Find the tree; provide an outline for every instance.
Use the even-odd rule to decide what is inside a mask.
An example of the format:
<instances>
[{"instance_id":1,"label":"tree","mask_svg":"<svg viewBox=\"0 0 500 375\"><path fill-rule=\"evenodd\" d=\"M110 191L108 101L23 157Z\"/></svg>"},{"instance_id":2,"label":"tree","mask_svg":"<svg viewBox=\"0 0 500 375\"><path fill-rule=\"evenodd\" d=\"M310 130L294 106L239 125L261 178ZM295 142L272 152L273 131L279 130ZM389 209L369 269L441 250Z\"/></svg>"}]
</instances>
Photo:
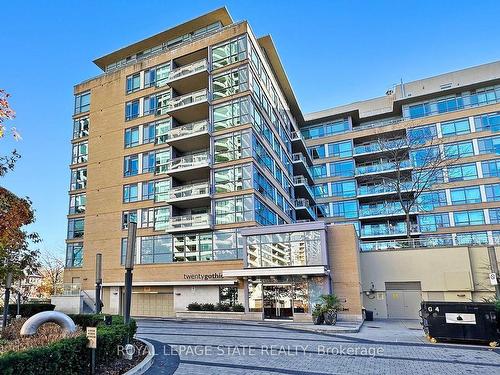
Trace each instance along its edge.
<instances>
[{"instance_id":1,"label":"tree","mask_svg":"<svg viewBox=\"0 0 500 375\"><path fill-rule=\"evenodd\" d=\"M15 118L15 112L10 106L8 99L10 95L0 88L0 139L4 137L7 132L10 132L15 140L19 140L22 139L20 135L17 131L15 127L10 127L10 129L7 129L6 121L11 120ZM9 170L13 170L14 166L16 162L21 156L15 150L9 155L0 155L0 177L6 174Z\"/></svg>"},{"instance_id":2,"label":"tree","mask_svg":"<svg viewBox=\"0 0 500 375\"><path fill-rule=\"evenodd\" d=\"M41 266L38 270L38 274L42 276L42 281L37 291L45 297L49 297L56 294L61 292L63 285L64 261L63 261L51 253L46 251L41 257Z\"/></svg>"},{"instance_id":3,"label":"tree","mask_svg":"<svg viewBox=\"0 0 500 375\"><path fill-rule=\"evenodd\" d=\"M390 164L391 173L375 175L370 179L386 191L395 193L386 202L386 206L394 210L401 210L405 216L406 234L407 239L411 239L411 234L417 225L410 220L413 213L427 211L439 202L423 200L423 193L430 191L438 185L444 185L447 180L446 172L448 168L457 162L461 154L465 154L467 150L459 150L444 146L443 141L430 131L424 130L413 135L401 135L393 139L379 138L375 146L384 154L384 161ZM473 154L472 145L468 153Z\"/></svg>"}]
</instances>

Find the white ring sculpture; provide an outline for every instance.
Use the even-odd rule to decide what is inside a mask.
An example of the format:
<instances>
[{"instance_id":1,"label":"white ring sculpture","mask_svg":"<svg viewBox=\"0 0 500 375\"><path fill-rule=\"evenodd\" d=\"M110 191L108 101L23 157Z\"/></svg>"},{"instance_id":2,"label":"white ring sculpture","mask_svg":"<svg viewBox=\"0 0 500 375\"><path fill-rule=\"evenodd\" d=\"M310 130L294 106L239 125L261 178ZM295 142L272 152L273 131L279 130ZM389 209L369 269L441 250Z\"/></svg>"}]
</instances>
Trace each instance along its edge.
<instances>
[{"instance_id":1,"label":"white ring sculpture","mask_svg":"<svg viewBox=\"0 0 500 375\"><path fill-rule=\"evenodd\" d=\"M21 336L31 336L35 334L41 325L48 322L52 322L58 324L63 330L64 334L72 333L76 331L76 326L72 319L67 315L61 312L53 311L45 311L36 314L29 318L23 325L20 331Z\"/></svg>"}]
</instances>

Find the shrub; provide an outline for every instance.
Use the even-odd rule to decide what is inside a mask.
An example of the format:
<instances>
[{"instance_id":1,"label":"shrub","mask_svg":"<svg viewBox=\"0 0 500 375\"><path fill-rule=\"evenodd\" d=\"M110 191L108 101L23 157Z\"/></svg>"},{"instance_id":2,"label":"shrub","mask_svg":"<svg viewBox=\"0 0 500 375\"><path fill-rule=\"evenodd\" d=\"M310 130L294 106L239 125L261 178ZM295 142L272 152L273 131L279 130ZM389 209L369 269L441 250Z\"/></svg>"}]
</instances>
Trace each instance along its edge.
<instances>
[{"instance_id":1,"label":"shrub","mask_svg":"<svg viewBox=\"0 0 500 375\"><path fill-rule=\"evenodd\" d=\"M210 303L205 303L201 305L201 310L204 311L215 311L215 308L214 304Z\"/></svg>"},{"instance_id":2,"label":"shrub","mask_svg":"<svg viewBox=\"0 0 500 375\"><path fill-rule=\"evenodd\" d=\"M191 303L187 306L188 311L201 311L201 305L199 303L195 302Z\"/></svg>"},{"instance_id":3,"label":"shrub","mask_svg":"<svg viewBox=\"0 0 500 375\"><path fill-rule=\"evenodd\" d=\"M215 309L216 311L220 311L227 312L231 310L231 306L229 304L225 303L222 303L220 302L216 304Z\"/></svg>"},{"instance_id":4,"label":"shrub","mask_svg":"<svg viewBox=\"0 0 500 375\"><path fill-rule=\"evenodd\" d=\"M56 306L48 303L29 303L25 304L20 304L20 315L23 317L30 317L40 312L47 311L53 311ZM8 308L8 312L11 317L15 317L17 314L17 304L9 304Z\"/></svg>"},{"instance_id":5,"label":"shrub","mask_svg":"<svg viewBox=\"0 0 500 375\"><path fill-rule=\"evenodd\" d=\"M49 345L20 352L9 352L0 356L0 374L11 375L17 374L30 375L57 373L72 375L87 373L89 369L90 350L86 348L87 342L85 335L61 340ZM129 326L123 324L123 317L113 316L112 326L104 326L103 315L70 315L75 322L83 327L94 325L98 327L97 332L98 346L96 352L96 363L105 363L118 357L117 346L125 343L127 337L131 337L135 334L137 326L132 318Z\"/></svg>"},{"instance_id":6,"label":"shrub","mask_svg":"<svg viewBox=\"0 0 500 375\"><path fill-rule=\"evenodd\" d=\"M234 304L232 307L232 311L235 312L244 312L245 310L244 306L242 305L244 304L237 303L239 304Z\"/></svg>"}]
</instances>

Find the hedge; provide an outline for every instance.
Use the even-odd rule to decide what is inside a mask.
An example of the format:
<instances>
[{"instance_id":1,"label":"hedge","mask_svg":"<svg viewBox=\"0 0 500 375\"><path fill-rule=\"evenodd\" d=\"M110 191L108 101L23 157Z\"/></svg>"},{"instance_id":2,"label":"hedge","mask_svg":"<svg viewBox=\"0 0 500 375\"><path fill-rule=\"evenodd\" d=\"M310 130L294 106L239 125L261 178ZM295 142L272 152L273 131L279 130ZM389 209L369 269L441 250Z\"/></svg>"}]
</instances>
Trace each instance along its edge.
<instances>
[{"instance_id":1,"label":"hedge","mask_svg":"<svg viewBox=\"0 0 500 375\"><path fill-rule=\"evenodd\" d=\"M87 342L85 334L74 338L63 339L44 347L36 348L20 352L10 352L0 355L0 374L4 375L34 375L56 373L75 375L88 374L90 370L90 349L86 348ZM84 328L88 326L97 326L97 340L96 363L106 363L118 358L119 354L117 349L118 345L123 345L128 337L132 338L136 331L136 323L132 318L129 326L124 325L122 317L114 316L111 327L104 325L104 315L70 315L76 324Z\"/></svg>"},{"instance_id":2,"label":"hedge","mask_svg":"<svg viewBox=\"0 0 500 375\"><path fill-rule=\"evenodd\" d=\"M30 303L26 304L20 304L20 315L23 317L30 317L40 312L47 311L54 311L55 305L47 303ZM8 304L8 312L11 317L17 316L17 304Z\"/></svg>"},{"instance_id":3,"label":"hedge","mask_svg":"<svg viewBox=\"0 0 500 375\"><path fill-rule=\"evenodd\" d=\"M208 311L239 312L244 312L245 310L243 304L235 304L232 306L228 304L224 303L218 303L215 305L208 303L202 304L195 302L188 304L187 309L189 311Z\"/></svg>"}]
</instances>

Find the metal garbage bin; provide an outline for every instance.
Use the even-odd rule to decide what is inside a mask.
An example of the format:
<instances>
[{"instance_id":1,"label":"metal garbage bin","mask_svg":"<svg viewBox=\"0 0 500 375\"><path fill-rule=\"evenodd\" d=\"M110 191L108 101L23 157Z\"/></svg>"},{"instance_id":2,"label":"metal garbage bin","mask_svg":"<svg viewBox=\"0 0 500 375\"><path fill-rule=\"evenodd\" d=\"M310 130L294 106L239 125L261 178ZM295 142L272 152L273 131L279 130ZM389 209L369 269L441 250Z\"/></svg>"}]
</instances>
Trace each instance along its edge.
<instances>
[{"instance_id":1,"label":"metal garbage bin","mask_svg":"<svg viewBox=\"0 0 500 375\"><path fill-rule=\"evenodd\" d=\"M478 343L488 343L492 346L497 346L500 339L499 322L499 314L496 312L494 304L490 303L472 302L451 302L423 301L421 304L421 311L422 323L424 331L431 342L456 340Z\"/></svg>"},{"instance_id":2,"label":"metal garbage bin","mask_svg":"<svg viewBox=\"0 0 500 375\"><path fill-rule=\"evenodd\" d=\"M366 310L365 313L365 320L368 321L373 321L374 312L370 310Z\"/></svg>"}]
</instances>

